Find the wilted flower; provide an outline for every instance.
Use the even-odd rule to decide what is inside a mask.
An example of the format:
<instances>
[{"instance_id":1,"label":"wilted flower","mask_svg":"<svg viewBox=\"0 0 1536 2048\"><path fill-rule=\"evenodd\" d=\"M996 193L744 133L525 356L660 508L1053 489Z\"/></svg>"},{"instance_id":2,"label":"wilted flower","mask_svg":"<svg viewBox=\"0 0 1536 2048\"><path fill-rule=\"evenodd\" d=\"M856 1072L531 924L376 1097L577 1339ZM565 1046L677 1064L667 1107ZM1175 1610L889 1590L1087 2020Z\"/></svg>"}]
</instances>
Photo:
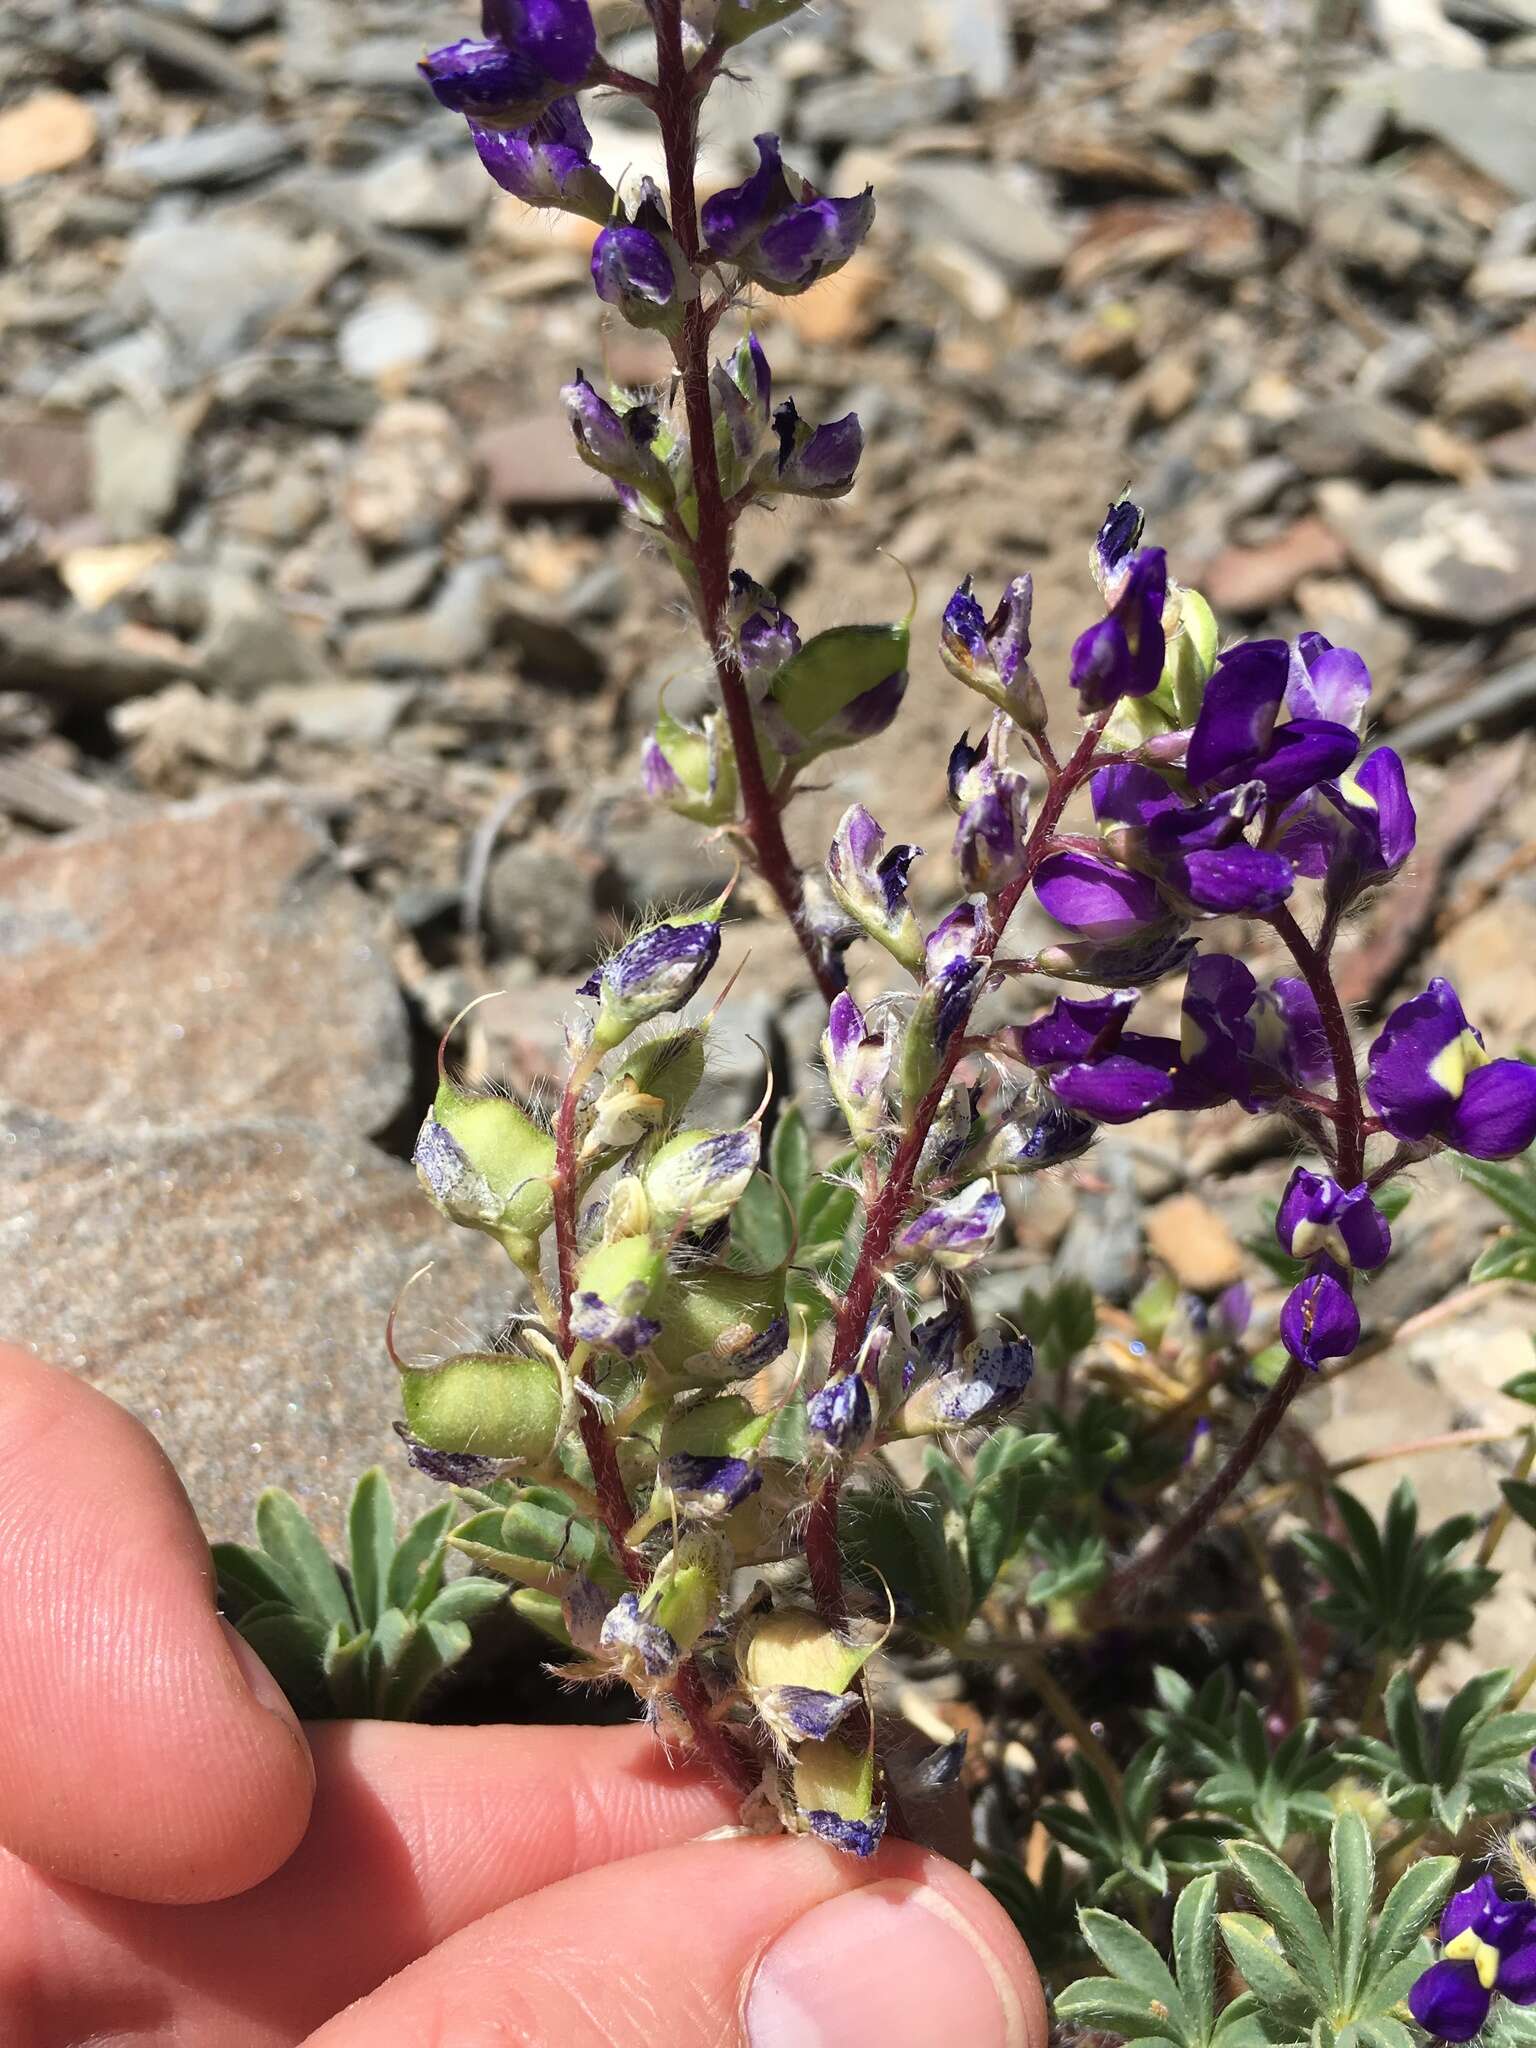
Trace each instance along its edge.
<instances>
[{"instance_id":1,"label":"wilted flower","mask_svg":"<svg viewBox=\"0 0 1536 2048\"><path fill-rule=\"evenodd\" d=\"M1480 1035L1468 1022L1451 983L1436 977L1423 994L1401 1004L1391 1014L1368 1054L1367 1094L1378 1116L1394 1137L1414 1143L1437 1139L1476 1158L1501 1159L1515 1156L1536 1140L1536 1067L1512 1058L1489 1058Z\"/></svg>"},{"instance_id":2,"label":"wilted flower","mask_svg":"<svg viewBox=\"0 0 1536 2048\"><path fill-rule=\"evenodd\" d=\"M643 1182L654 1229L666 1233L682 1225L697 1231L731 1213L757 1168L762 1137L758 1126L754 1124L723 1132L685 1131L663 1142L644 1168Z\"/></svg>"},{"instance_id":3,"label":"wilted flower","mask_svg":"<svg viewBox=\"0 0 1536 2048\"><path fill-rule=\"evenodd\" d=\"M899 1250L911 1258L931 1258L938 1266L955 1271L975 1264L991 1252L1006 1217L1002 1200L985 1179L977 1179L956 1195L925 1210L904 1229L897 1240Z\"/></svg>"},{"instance_id":4,"label":"wilted flower","mask_svg":"<svg viewBox=\"0 0 1536 2048\"><path fill-rule=\"evenodd\" d=\"M868 1387L861 1376L855 1372L830 1381L806 1401L807 1429L812 1442L820 1449L835 1456L850 1457L856 1454L868 1439L873 1429L873 1413Z\"/></svg>"},{"instance_id":5,"label":"wilted flower","mask_svg":"<svg viewBox=\"0 0 1536 2048\"><path fill-rule=\"evenodd\" d=\"M828 883L836 900L861 929L884 945L905 965L916 972L921 960L921 935L907 897L908 872L922 849L909 844L897 844L886 851L884 830L863 806L855 804L846 811L833 837L827 864Z\"/></svg>"},{"instance_id":6,"label":"wilted flower","mask_svg":"<svg viewBox=\"0 0 1536 2048\"><path fill-rule=\"evenodd\" d=\"M618 483L626 484L654 499L666 502L671 496L671 482L665 465L652 449L660 424L655 411L641 404L630 405L623 414L607 403L578 369L575 380L562 391L579 455L587 465Z\"/></svg>"},{"instance_id":7,"label":"wilted flower","mask_svg":"<svg viewBox=\"0 0 1536 2048\"><path fill-rule=\"evenodd\" d=\"M757 477L758 487L806 497L829 499L846 495L851 490L863 448L863 429L854 412L815 428L801 419L792 399L786 401L774 414L773 422L778 444L777 456Z\"/></svg>"},{"instance_id":8,"label":"wilted flower","mask_svg":"<svg viewBox=\"0 0 1536 2048\"><path fill-rule=\"evenodd\" d=\"M1038 730L1045 720L1044 698L1028 661L1033 590L1031 577L1027 573L1010 582L990 620L973 594L972 578L965 578L944 612L939 650L946 667L956 678L1008 714L1024 731Z\"/></svg>"},{"instance_id":9,"label":"wilted flower","mask_svg":"<svg viewBox=\"0 0 1536 2048\"><path fill-rule=\"evenodd\" d=\"M855 1146L864 1151L875 1142L885 1118L885 1085L891 1069L892 1052L888 1034L868 1031L863 1013L845 990L834 998L820 1045L830 1089L843 1114Z\"/></svg>"},{"instance_id":10,"label":"wilted flower","mask_svg":"<svg viewBox=\"0 0 1536 2048\"><path fill-rule=\"evenodd\" d=\"M719 920L706 915L663 923L639 934L612 956L579 987L577 993L599 998L595 1043L605 1047L615 1046L646 1020L684 1007L704 982L718 957L721 931Z\"/></svg>"},{"instance_id":11,"label":"wilted flower","mask_svg":"<svg viewBox=\"0 0 1536 2048\"><path fill-rule=\"evenodd\" d=\"M753 282L779 295L797 295L846 263L866 236L876 210L872 186L856 197L839 200L818 195L804 179L785 174L778 137L765 133L755 138L760 167L741 185L719 192L704 202L700 219L713 261L729 261Z\"/></svg>"}]
</instances>

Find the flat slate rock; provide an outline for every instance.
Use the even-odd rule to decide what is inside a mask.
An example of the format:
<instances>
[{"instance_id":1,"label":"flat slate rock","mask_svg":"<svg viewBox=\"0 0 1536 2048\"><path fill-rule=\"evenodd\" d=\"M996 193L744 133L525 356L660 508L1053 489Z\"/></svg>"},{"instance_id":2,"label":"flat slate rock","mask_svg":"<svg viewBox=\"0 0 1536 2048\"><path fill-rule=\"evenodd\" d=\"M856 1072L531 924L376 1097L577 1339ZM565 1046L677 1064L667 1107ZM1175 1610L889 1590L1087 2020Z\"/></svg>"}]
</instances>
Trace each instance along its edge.
<instances>
[{"instance_id":1,"label":"flat slate rock","mask_svg":"<svg viewBox=\"0 0 1536 2048\"><path fill-rule=\"evenodd\" d=\"M255 1500L265 1485L281 1484L303 1500L330 1541L340 1533L349 1486L371 1463L382 1462L400 1497L418 1510L442 1494L410 1471L390 1422L400 1412L394 1376L383 1350L384 1320L405 1279L428 1259L436 1262L403 1311L400 1344L411 1359L440 1356L494 1330L513 1301L513 1269L491 1240L455 1230L429 1209L409 1167L358 1139L300 1121L248 1121L204 1129L77 1128L22 1114L0 1120L7 1194L0 1216L0 1330L53 1362L74 1370L133 1410L167 1448L211 1536L248 1538Z\"/></svg>"},{"instance_id":2,"label":"flat slate rock","mask_svg":"<svg viewBox=\"0 0 1536 2048\"><path fill-rule=\"evenodd\" d=\"M0 1100L74 1124L216 1124L237 1116L296 1116L376 1133L405 1108L412 1077L406 1012L371 905L341 869L325 835L280 791L172 806L141 820L20 847L0 862Z\"/></svg>"},{"instance_id":3,"label":"flat slate rock","mask_svg":"<svg viewBox=\"0 0 1536 2048\"><path fill-rule=\"evenodd\" d=\"M1463 488L1393 485L1355 507L1338 524L1339 534L1360 568L1389 602L1418 615L1467 625L1495 626L1536 608L1536 484L1509 480Z\"/></svg>"}]
</instances>

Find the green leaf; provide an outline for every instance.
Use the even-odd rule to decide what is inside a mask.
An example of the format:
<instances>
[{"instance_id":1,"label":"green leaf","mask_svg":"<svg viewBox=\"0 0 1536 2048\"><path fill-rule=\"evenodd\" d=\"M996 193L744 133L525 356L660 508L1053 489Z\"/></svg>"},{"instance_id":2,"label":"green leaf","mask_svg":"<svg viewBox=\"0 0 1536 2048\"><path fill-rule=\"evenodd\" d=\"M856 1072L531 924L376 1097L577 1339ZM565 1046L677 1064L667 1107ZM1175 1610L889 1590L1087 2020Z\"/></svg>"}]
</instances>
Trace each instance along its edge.
<instances>
[{"instance_id":1,"label":"green leaf","mask_svg":"<svg viewBox=\"0 0 1536 2048\"><path fill-rule=\"evenodd\" d=\"M1141 1995L1150 2007L1161 2006L1170 2023L1170 2037L1180 2041L1190 2039L1189 2012L1165 1961L1150 1941L1118 1916L1088 1908L1079 1915L1082 1932L1090 1948L1110 1974Z\"/></svg>"},{"instance_id":2,"label":"green leaf","mask_svg":"<svg viewBox=\"0 0 1536 2048\"><path fill-rule=\"evenodd\" d=\"M1188 2011L1193 2038L1202 2042L1209 2039L1215 2023L1217 1984L1215 1943L1217 1924L1216 1904L1217 1880L1213 1874L1196 1879L1180 1893L1175 1903L1172 1922L1172 1944L1178 1983Z\"/></svg>"},{"instance_id":3,"label":"green leaf","mask_svg":"<svg viewBox=\"0 0 1536 2048\"><path fill-rule=\"evenodd\" d=\"M332 1714L341 1719L371 1719L376 1711L370 1677L374 1638L369 1630L346 1635L337 1624L329 1633L324 1648L324 1678Z\"/></svg>"},{"instance_id":4,"label":"green leaf","mask_svg":"<svg viewBox=\"0 0 1536 2048\"><path fill-rule=\"evenodd\" d=\"M1326 1932L1299 1879L1275 1853L1251 1843L1229 1843L1227 1857L1247 1891L1252 1895L1279 1937L1284 1953L1311 1994L1318 2011L1327 2012L1336 2002L1336 1980Z\"/></svg>"},{"instance_id":5,"label":"green leaf","mask_svg":"<svg viewBox=\"0 0 1536 2048\"><path fill-rule=\"evenodd\" d=\"M1500 1390L1506 1396L1536 1407L1536 1369L1528 1369L1513 1376L1503 1384Z\"/></svg>"},{"instance_id":6,"label":"green leaf","mask_svg":"<svg viewBox=\"0 0 1536 2048\"><path fill-rule=\"evenodd\" d=\"M1525 1234L1536 1237L1536 1166L1532 1165L1533 1153L1528 1151L1518 1162L1498 1163L1474 1159L1464 1154L1455 1155L1461 1175L1496 1203Z\"/></svg>"},{"instance_id":7,"label":"green leaf","mask_svg":"<svg viewBox=\"0 0 1536 2048\"><path fill-rule=\"evenodd\" d=\"M1263 1920L1244 1913L1230 1912L1219 1916L1220 1931L1234 1966L1262 2005L1288 2015L1315 2012L1316 2003L1300 1976L1281 1955L1272 1930Z\"/></svg>"},{"instance_id":8,"label":"green leaf","mask_svg":"<svg viewBox=\"0 0 1536 2048\"><path fill-rule=\"evenodd\" d=\"M261 1493L256 1506L256 1526L262 1548L296 1586L299 1610L328 1627L336 1623L351 1631L358 1622L338 1572L297 1502L282 1489L272 1488Z\"/></svg>"},{"instance_id":9,"label":"green leaf","mask_svg":"<svg viewBox=\"0 0 1536 2048\"><path fill-rule=\"evenodd\" d=\"M1345 1811L1334 1823L1330 1843L1330 1875L1332 1918L1332 1962L1341 2010L1351 2010L1365 1970L1375 1879L1375 1857L1369 1833L1358 1814Z\"/></svg>"},{"instance_id":10,"label":"green leaf","mask_svg":"<svg viewBox=\"0 0 1536 2048\"><path fill-rule=\"evenodd\" d=\"M395 1554L395 1527L394 1504L384 1470L375 1466L363 1474L354 1488L347 1522L353 1597L361 1625L372 1629L388 1604L388 1581Z\"/></svg>"},{"instance_id":11,"label":"green leaf","mask_svg":"<svg viewBox=\"0 0 1536 2048\"><path fill-rule=\"evenodd\" d=\"M797 1105L791 1103L783 1111L778 1119L770 1149L771 1176L778 1181L792 1214L800 1216L813 1173L810 1142L803 1117Z\"/></svg>"},{"instance_id":12,"label":"green leaf","mask_svg":"<svg viewBox=\"0 0 1536 2048\"><path fill-rule=\"evenodd\" d=\"M564 1620L560 1601L554 1594L531 1588L513 1588L510 1593L510 1604L514 1610L552 1639L561 1648L568 1651L573 1648Z\"/></svg>"},{"instance_id":13,"label":"green leaf","mask_svg":"<svg viewBox=\"0 0 1536 2048\"><path fill-rule=\"evenodd\" d=\"M1055 1999L1055 2012L1061 2020L1076 2026L1101 2030L1127 2040L1159 2039L1178 2043L1183 2040L1170 2016L1135 1988L1112 1978L1093 1977L1077 1981L1060 1992Z\"/></svg>"},{"instance_id":14,"label":"green leaf","mask_svg":"<svg viewBox=\"0 0 1536 2048\"><path fill-rule=\"evenodd\" d=\"M244 1545L226 1542L212 1544L211 1549L220 1594L237 1620L254 1605L269 1603L289 1609L299 1606L300 1596L294 1581L262 1552Z\"/></svg>"},{"instance_id":15,"label":"green leaf","mask_svg":"<svg viewBox=\"0 0 1536 2048\"><path fill-rule=\"evenodd\" d=\"M382 1718L402 1721L411 1718L427 1689L470 1648L471 1633L464 1621L436 1622L423 1617L413 1628L398 1652L378 1707Z\"/></svg>"},{"instance_id":16,"label":"green leaf","mask_svg":"<svg viewBox=\"0 0 1536 2048\"><path fill-rule=\"evenodd\" d=\"M442 1585L446 1552L444 1540L455 1513L454 1503L447 1500L417 1519L395 1552L388 1574L385 1604L413 1614L430 1602Z\"/></svg>"},{"instance_id":17,"label":"green leaf","mask_svg":"<svg viewBox=\"0 0 1536 2048\"><path fill-rule=\"evenodd\" d=\"M840 1513L840 1536L849 1572L878 1593L882 1577L887 1585L901 1588L913 1604L912 1626L943 1641L958 1639L972 1613L970 1567L964 1520L959 1508L928 1487L905 1495L893 1489L845 1497Z\"/></svg>"},{"instance_id":18,"label":"green leaf","mask_svg":"<svg viewBox=\"0 0 1536 2048\"><path fill-rule=\"evenodd\" d=\"M1469 1273L1469 1281L1511 1280L1527 1284L1536 1282L1536 1238L1510 1232L1498 1238L1478 1255Z\"/></svg>"},{"instance_id":19,"label":"green leaf","mask_svg":"<svg viewBox=\"0 0 1536 2048\"><path fill-rule=\"evenodd\" d=\"M485 1579L465 1576L444 1588L423 1611L422 1620L431 1623L472 1622L505 1603L509 1591L506 1587Z\"/></svg>"},{"instance_id":20,"label":"green leaf","mask_svg":"<svg viewBox=\"0 0 1536 2048\"><path fill-rule=\"evenodd\" d=\"M1536 1527L1536 1483L1509 1479L1500 1482L1503 1496L1515 1515L1532 1527Z\"/></svg>"},{"instance_id":21,"label":"green leaf","mask_svg":"<svg viewBox=\"0 0 1536 2048\"><path fill-rule=\"evenodd\" d=\"M1365 1984L1376 1995L1381 1981L1415 1951L1424 1930L1439 1913L1451 1891L1459 1871L1459 1860L1453 1857L1424 1858L1411 1864L1389 1894L1370 1939L1364 1975Z\"/></svg>"},{"instance_id":22,"label":"green leaf","mask_svg":"<svg viewBox=\"0 0 1536 2048\"><path fill-rule=\"evenodd\" d=\"M324 1661L327 1633L325 1627L310 1615L283 1611L249 1618L239 1631L281 1687L293 1710L303 1718L323 1718L331 1711L325 1681Z\"/></svg>"},{"instance_id":23,"label":"green leaf","mask_svg":"<svg viewBox=\"0 0 1536 2048\"><path fill-rule=\"evenodd\" d=\"M731 1217L731 1244L746 1269L755 1273L768 1273L782 1266L790 1251L794 1230L792 1214L784 1198L765 1174L755 1173L736 1204Z\"/></svg>"}]
</instances>

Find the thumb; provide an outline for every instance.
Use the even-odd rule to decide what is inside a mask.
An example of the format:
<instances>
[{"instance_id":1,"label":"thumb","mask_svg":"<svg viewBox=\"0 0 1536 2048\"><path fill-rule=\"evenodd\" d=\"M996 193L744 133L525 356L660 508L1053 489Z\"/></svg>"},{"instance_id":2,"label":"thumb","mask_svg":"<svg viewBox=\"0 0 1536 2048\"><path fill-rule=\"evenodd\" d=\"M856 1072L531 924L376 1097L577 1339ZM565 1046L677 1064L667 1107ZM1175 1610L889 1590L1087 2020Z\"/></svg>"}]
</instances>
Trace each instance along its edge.
<instances>
[{"instance_id":1,"label":"thumb","mask_svg":"<svg viewBox=\"0 0 1536 2048\"><path fill-rule=\"evenodd\" d=\"M429 2041L515 2040L524 2048L803 2048L929 2048L948 2040L974 2048L1044 2048L1047 2032L1041 1990L1027 1954L998 1902L954 1864L906 1843L891 1843L871 1864L859 1864L814 1841L779 1838L698 1843L606 1866L549 1888L474 1923L312 2036L306 2048L408 2048Z\"/></svg>"}]
</instances>

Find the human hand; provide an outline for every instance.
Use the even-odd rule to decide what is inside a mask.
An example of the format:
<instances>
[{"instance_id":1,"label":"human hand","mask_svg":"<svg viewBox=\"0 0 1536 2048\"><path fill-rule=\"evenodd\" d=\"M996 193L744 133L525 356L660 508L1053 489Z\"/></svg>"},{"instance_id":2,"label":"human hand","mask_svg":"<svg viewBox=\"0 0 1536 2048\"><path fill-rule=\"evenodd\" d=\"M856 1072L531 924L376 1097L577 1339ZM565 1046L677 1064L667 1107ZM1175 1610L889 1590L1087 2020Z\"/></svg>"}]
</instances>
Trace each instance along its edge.
<instances>
[{"instance_id":1,"label":"human hand","mask_svg":"<svg viewBox=\"0 0 1536 2048\"><path fill-rule=\"evenodd\" d=\"M1038 1981L1000 1906L954 1864L902 1842L862 1866L811 1840L696 1840L732 1818L728 1799L701 1771L670 1765L647 1729L432 1728L361 1722L300 1727L260 1662L215 1615L209 1553L169 1462L129 1414L80 1380L0 1349L0 1934L0 2038L11 2048L293 2048L823 2048L1041 2047L1047 2037Z\"/></svg>"}]
</instances>

